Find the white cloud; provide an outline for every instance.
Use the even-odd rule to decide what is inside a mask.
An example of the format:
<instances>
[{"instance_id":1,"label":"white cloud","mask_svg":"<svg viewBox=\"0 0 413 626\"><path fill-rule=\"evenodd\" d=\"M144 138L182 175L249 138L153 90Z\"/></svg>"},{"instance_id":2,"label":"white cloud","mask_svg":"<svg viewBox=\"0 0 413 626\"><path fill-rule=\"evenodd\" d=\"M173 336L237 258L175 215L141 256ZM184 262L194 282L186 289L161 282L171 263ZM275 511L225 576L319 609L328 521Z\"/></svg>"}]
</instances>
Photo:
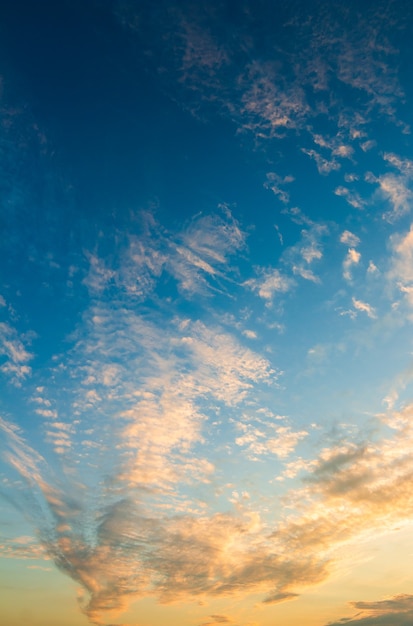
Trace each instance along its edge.
<instances>
[{"instance_id":1,"label":"white cloud","mask_svg":"<svg viewBox=\"0 0 413 626\"><path fill-rule=\"evenodd\" d=\"M43 417L48 418L52 418L54 419L58 417L57 411L56 410L46 409L37 408L36 410L35 408L35 413L42 416Z\"/></svg>"},{"instance_id":2,"label":"white cloud","mask_svg":"<svg viewBox=\"0 0 413 626\"><path fill-rule=\"evenodd\" d=\"M353 297L352 300L354 308L359 311L365 312L370 318L374 319L377 317L375 311L376 310L367 303L357 299Z\"/></svg>"},{"instance_id":3,"label":"white cloud","mask_svg":"<svg viewBox=\"0 0 413 626\"><path fill-rule=\"evenodd\" d=\"M344 198L349 204L355 208L361 209L365 206L365 202L358 193L343 186L338 186L334 191L335 194Z\"/></svg>"},{"instance_id":4,"label":"white cloud","mask_svg":"<svg viewBox=\"0 0 413 626\"><path fill-rule=\"evenodd\" d=\"M197 215L182 231L169 233L159 225L149 213L141 213L142 231L139 236L130 234L125 237L124 248L117 259L103 261L97 254L87 254L90 265L89 272L83 281L94 295L103 295L109 288L120 290L140 300L144 300L152 296L158 280L163 272L167 272L176 280L179 290L188 296L199 294L206 295L212 291L220 291L224 289L223 282L228 279L233 269L229 265L229 258L244 248L246 236L226 205L220 205L218 213L211 215Z\"/></svg>"},{"instance_id":5,"label":"white cloud","mask_svg":"<svg viewBox=\"0 0 413 626\"><path fill-rule=\"evenodd\" d=\"M354 248L360 244L360 239L356 235L351 232L347 230L344 230L340 237L340 242L350 246Z\"/></svg>"},{"instance_id":6,"label":"white cloud","mask_svg":"<svg viewBox=\"0 0 413 626\"><path fill-rule=\"evenodd\" d=\"M282 262L291 268L294 275L300 276L304 279L316 283L322 282L310 266L316 261L320 261L323 257L322 237L328 233L327 225L321 224L317 224L310 221L309 228L301 230L301 238L295 245L291 246L284 251L282 257Z\"/></svg>"},{"instance_id":7,"label":"white cloud","mask_svg":"<svg viewBox=\"0 0 413 626\"><path fill-rule=\"evenodd\" d=\"M26 337L20 337L16 329L6 322L0 322L0 355L4 356L7 360L0 366L0 371L9 376L14 385L20 386L23 379L31 374L31 368L27 363L33 358L33 354L28 351L24 343Z\"/></svg>"},{"instance_id":8,"label":"white cloud","mask_svg":"<svg viewBox=\"0 0 413 626\"><path fill-rule=\"evenodd\" d=\"M313 149L308 149L302 148L302 151L315 161L318 170L321 175L326 175L333 171L340 169L340 164L334 159L329 160L325 158Z\"/></svg>"},{"instance_id":9,"label":"white cloud","mask_svg":"<svg viewBox=\"0 0 413 626\"><path fill-rule=\"evenodd\" d=\"M350 146L348 145L340 144L333 149L332 154L336 156L338 156L342 158L350 158L352 157L354 153L354 149Z\"/></svg>"},{"instance_id":10,"label":"white cloud","mask_svg":"<svg viewBox=\"0 0 413 626\"><path fill-rule=\"evenodd\" d=\"M100 293L107 288L110 283L114 278L116 274L115 271L106 267L103 260L97 257L96 255L87 253L87 257L90 264L90 268L88 273L84 280L84 283L92 293Z\"/></svg>"},{"instance_id":11,"label":"white cloud","mask_svg":"<svg viewBox=\"0 0 413 626\"><path fill-rule=\"evenodd\" d=\"M343 262L343 276L347 281L351 281L352 277L351 268L354 266L359 264L361 258L361 254L354 248L349 248L345 259Z\"/></svg>"},{"instance_id":12,"label":"white cloud","mask_svg":"<svg viewBox=\"0 0 413 626\"><path fill-rule=\"evenodd\" d=\"M376 146L377 144L376 140L368 140L366 141L361 143L360 145L363 151L366 152L370 150Z\"/></svg>"},{"instance_id":13,"label":"white cloud","mask_svg":"<svg viewBox=\"0 0 413 626\"><path fill-rule=\"evenodd\" d=\"M296 266L295 264L292 268L293 273L300 276L304 279L315 283L319 283L321 282L319 277L315 275L313 271L307 268L300 266Z\"/></svg>"},{"instance_id":14,"label":"white cloud","mask_svg":"<svg viewBox=\"0 0 413 626\"><path fill-rule=\"evenodd\" d=\"M369 262L369 265L367 271L370 274L377 274L379 271L377 267L371 259Z\"/></svg>"},{"instance_id":15,"label":"white cloud","mask_svg":"<svg viewBox=\"0 0 413 626\"><path fill-rule=\"evenodd\" d=\"M383 157L385 161L389 162L392 165L400 171L400 173L408 177L413 177L413 160L408 159L404 159L398 156L393 153L384 153Z\"/></svg>"},{"instance_id":16,"label":"white cloud","mask_svg":"<svg viewBox=\"0 0 413 626\"><path fill-rule=\"evenodd\" d=\"M245 247L245 235L227 207L222 205L223 216L199 216L182 232L177 235L177 243L171 243L170 249L172 253L168 257L166 265L171 274L177 279L180 287L183 291L192 294L204 292L211 286L209 279L224 278L229 269L227 265L230 256Z\"/></svg>"},{"instance_id":17,"label":"white cloud","mask_svg":"<svg viewBox=\"0 0 413 626\"><path fill-rule=\"evenodd\" d=\"M238 77L238 85L241 89L240 113L244 128L254 132L260 137L272 137L277 136L283 131L298 126L309 112L309 107L306 101L304 91L298 82L289 84L282 80L275 65L269 63L260 63L255 61L248 65L242 75Z\"/></svg>"},{"instance_id":18,"label":"white cloud","mask_svg":"<svg viewBox=\"0 0 413 626\"><path fill-rule=\"evenodd\" d=\"M382 158L398 170L398 174L388 173L376 176L369 172L364 176L367 182L378 184L380 192L391 204L391 210L384 213L384 218L391 222L410 212L413 205L413 193L411 189L413 178L413 161L407 159L403 159L392 153L385 153Z\"/></svg>"},{"instance_id":19,"label":"white cloud","mask_svg":"<svg viewBox=\"0 0 413 626\"><path fill-rule=\"evenodd\" d=\"M241 422L237 425L243 434L235 439L235 443L239 446L245 447L246 452L250 458L254 459L263 455L273 454L279 458L283 459L290 455L295 449L298 443L308 435L308 432L304 430L295 431L288 426L276 426L269 424L261 423L258 428L250 424L245 424Z\"/></svg>"},{"instance_id":20,"label":"white cloud","mask_svg":"<svg viewBox=\"0 0 413 626\"><path fill-rule=\"evenodd\" d=\"M378 181L380 189L384 196L388 198L392 205L392 210L386 213L385 217L390 220L395 219L411 211L413 203L413 192L408 188L404 179L392 174L386 174L378 177Z\"/></svg>"},{"instance_id":21,"label":"white cloud","mask_svg":"<svg viewBox=\"0 0 413 626\"><path fill-rule=\"evenodd\" d=\"M279 199L282 203L287 204L289 201L289 193L283 188L294 181L294 177L289 175L289 176L282 177L277 174L273 172L269 172L266 176L267 176L267 181L264 185L265 189L270 189Z\"/></svg>"},{"instance_id":22,"label":"white cloud","mask_svg":"<svg viewBox=\"0 0 413 626\"><path fill-rule=\"evenodd\" d=\"M387 278L392 288L398 288L396 289L405 295L405 300L409 308L413 307L413 225L407 233L391 237L391 242L392 254L390 268L387 274Z\"/></svg>"},{"instance_id":23,"label":"white cloud","mask_svg":"<svg viewBox=\"0 0 413 626\"><path fill-rule=\"evenodd\" d=\"M286 293L292 288L293 284L292 280L288 277L282 275L278 269L263 269L259 270L260 277L251 279L244 282L244 285L253 291L258 293L261 298L270 302L275 297L277 293Z\"/></svg>"}]
</instances>

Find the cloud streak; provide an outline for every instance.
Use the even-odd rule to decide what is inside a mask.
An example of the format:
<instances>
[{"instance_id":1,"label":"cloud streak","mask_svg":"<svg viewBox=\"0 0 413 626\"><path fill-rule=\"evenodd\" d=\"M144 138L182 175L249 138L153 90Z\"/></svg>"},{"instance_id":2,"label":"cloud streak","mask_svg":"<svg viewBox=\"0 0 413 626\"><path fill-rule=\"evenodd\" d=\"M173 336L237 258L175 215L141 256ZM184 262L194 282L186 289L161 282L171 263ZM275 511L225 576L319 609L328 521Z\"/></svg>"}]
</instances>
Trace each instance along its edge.
<instances>
[{"instance_id":1,"label":"cloud streak","mask_svg":"<svg viewBox=\"0 0 413 626\"><path fill-rule=\"evenodd\" d=\"M406 594L401 594L390 598L374 602L367 602L359 601L350 603L351 606L358 610L358 614L354 617L341 620L339 622L329 623L328 626L338 626L344 623L353 626L407 626L411 623L413 616L413 596Z\"/></svg>"}]
</instances>

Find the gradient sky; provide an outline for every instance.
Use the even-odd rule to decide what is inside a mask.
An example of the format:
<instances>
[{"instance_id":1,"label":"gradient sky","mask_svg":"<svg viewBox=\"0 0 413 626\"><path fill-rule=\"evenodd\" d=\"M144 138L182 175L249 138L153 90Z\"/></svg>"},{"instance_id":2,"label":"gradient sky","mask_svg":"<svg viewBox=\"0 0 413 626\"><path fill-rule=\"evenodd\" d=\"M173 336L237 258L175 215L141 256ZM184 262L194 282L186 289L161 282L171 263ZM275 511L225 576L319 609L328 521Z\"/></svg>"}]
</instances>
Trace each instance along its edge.
<instances>
[{"instance_id":1,"label":"gradient sky","mask_svg":"<svg viewBox=\"0 0 413 626\"><path fill-rule=\"evenodd\" d=\"M114 626L411 626L413 619L413 163L411 128L413 124L413 4L408 0L340 1L330 0L180 0L6 0L0 3L0 433L0 621L8 626Z\"/></svg>"}]
</instances>

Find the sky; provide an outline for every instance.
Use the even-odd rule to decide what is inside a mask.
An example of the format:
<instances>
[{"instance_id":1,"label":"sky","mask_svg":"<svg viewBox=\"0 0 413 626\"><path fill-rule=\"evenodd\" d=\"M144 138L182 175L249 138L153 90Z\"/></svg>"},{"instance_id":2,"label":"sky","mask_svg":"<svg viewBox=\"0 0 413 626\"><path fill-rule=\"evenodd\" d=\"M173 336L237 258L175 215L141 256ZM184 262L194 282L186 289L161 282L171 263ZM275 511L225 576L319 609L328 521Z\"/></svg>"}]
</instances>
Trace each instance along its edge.
<instances>
[{"instance_id":1,"label":"sky","mask_svg":"<svg viewBox=\"0 0 413 626\"><path fill-rule=\"evenodd\" d=\"M410 626L413 622L413 199L412 106L413 4L407 0L209 0L201 4L186 0L4 0L0 7L0 619L9 626L275 626Z\"/></svg>"}]
</instances>

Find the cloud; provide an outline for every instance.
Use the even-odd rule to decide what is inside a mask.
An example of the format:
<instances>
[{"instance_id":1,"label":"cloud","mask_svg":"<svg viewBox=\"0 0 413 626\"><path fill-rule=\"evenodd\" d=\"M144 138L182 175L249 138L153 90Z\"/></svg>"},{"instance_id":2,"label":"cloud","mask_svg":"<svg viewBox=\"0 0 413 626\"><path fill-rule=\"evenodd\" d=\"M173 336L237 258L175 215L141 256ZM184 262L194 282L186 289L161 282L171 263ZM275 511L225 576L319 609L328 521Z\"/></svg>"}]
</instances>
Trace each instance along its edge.
<instances>
[{"instance_id":1,"label":"cloud","mask_svg":"<svg viewBox=\"0 0 413 626\"><path fill-rule=\"evenodd\" d=\"M252 278L244 282L244 286L258 293L259 297L270 302L271 302L277 293L286 293L291 289L294 283L289 277L282 275L278 269L267 268L267 269L258 269L259 278Z\"/></svg>"},{"instance_id":2,"label":"cloud","mask_svg":"<svg viewBox=\"0 0 413 626\"><path fill-rule=\"evenodd\" d=\"M57 356L50 370L44 370L53 391L30 390L31 406L41 427L41 453L28 444L22 432L6 420L1 420L3 457L18 478L11 487L13 500L37 530L42 553L83 588L79 603L91 622L102 623L106 615L122 611L132 599L149 595L168 602L211 596L262 594L267 604L296 598L299 587L316 584L327 579L338 547L371 529L378 533L410 517L413 511L411 468L411 409L382 417L386 435L371 442L330 445L306 460L293 456L308 436L308 429L273 417L252 419L267 407L269 385L276 387L280 373L267 358L247 347L258 334L253 330L234 330L220 322L211 294L227 295L228 284L240 286L237 259L246 249L246 233L225 204L213 215L200 213L180 228L164 228L148 213L126 233L116 233L117 253L106 254L111 242L108 237L86 254L89 266L84 282L92 298L70 339L65 356ZM221 5L214 11L206 4L188 11L161 3L133 22L146 52L141 62L152 63L173 99L199 116L221 114L231 119L239 132L248 132L257 140L281 141L289 133L300 147L303 136L316 138L310 124L328 119L341 128L334 140L317 137L317 150L302 148L323 175L338 169L355 152L351 142L362 138L367 121L349 114L345 123L336 81L345 82L363 114L376 107L389 116L400 91L385 37L386 18L374 32L366 20L352 23L349 36L340 26L341 8L336 19L329 9L312 21L303 14L290 24L292 35L285 43L273 35L274 21L264 25L264 34L252 32L250 39L222 30ZM298 243L284 252L279 266L260 267L242 286L269 304L296 286L289 273L317 283L316 266L323 258L322 236L327 227L315 224L296 208L287 213L302 227ZM235 504L223 494L224 513L217 511L216 485L222 482L216 462L220 455L232 462L234 450L242 451L242 458L268 464L275 479L305 477L285 491L286 508L266 502L268 515L255 496L240 496ZM29 341L6 322L0 331L6 373L20 382L30 373ZM407 235L393 241L393 277L404 294L411 290L411 243ZM343 266L344 278L351 280L351 271L360 261L357 236L345 230L340 239L349 248ZM269 172L267 184L284 205L289 203L288 190L291 178ZM388 154L385 162L398 171L390 175L407 189L410 162ZM377 179L392 201L402 194L385 178ZM374 318L374 309L366 302L352 298L355 309ZM339 192L353 207L362 201L350 189L339 187ZM295 41L309 42L304 55L295 55ZM211 304L201 313L200 297L208 296ZM224 615L210 615L218 624L230 621ZM273 468L285 463L285 471L277 477ZM168 297L160 298L162 283L167 284ZM239 11L240 32L246 11ZM10 549L17 556L19 542ZM280 518L270 517L280 508Z\"/></svg>"},{"instance_id":3,"label":"cloud","mask_svg":"<svg viewBox=\"0 0 413 626\"><path fill-rule=\"evenodd\" d=\"M358 15L357 25L345 32L342 39L338 56L338 79L369 99L370 104L376 107L391 117L393 115L392 104L396 99L404 97L397 75L397 66L391 61L396 52L387 39L387 20L391 19L392 7L388 7L389 15L382 5L377 12L367 12L362 16ZM387 67L386 78L383 77L383 66ZM377 38L380 31L381 37Z\"/></svg>"},{"instance_id":4,"label":"cloud","mask_svg":"<svg viewBox=\"0 0 413 626\"><path fill-rule=\"evenodd\" d=\"M304 91L297 81L290 83L283 81L281 76L277 71L277 65L270 62L262 63L254 61L247 66L245 71L238 79L238 83L242 88L240 107L239 111L244 129L255 132L256 136L268 138L280 135L283 131L300 126L310 110L305 98Z\"/></svg>"},{"instance_id":5,"label":"cloud","mask_svg":"<svg viewBox=\"0 0 413 626\"><path fill-rule=\"evenodd\" d=\"M203 450L205 434L223 407L230 413L256 401L253 394L259 384L271 385L276 382L278 374L267 360L243 345L236 337L217 325L213 326L178 315L167 307L151 314L137 312L135 297L129 290L122 292L120 279L117 304L103 291L96 292L73 337L74 344L65 357L65 368L56 362L52 381L67 394L64 405L70 407L71 420L62 419L51 394L40 387L30 396L36 412L44 418L44 443L48 462L26 443L21 432L7 421L1 421L3 458L17 473L20 486L13 494L13 501L34 524L43 550L60 570L81 585L83 593L79 603L91 622L102 623L104 614L123 610L132 597L155 594L168 601L192 593L226 593L245 585L245 580L226 583L230 570L220 580L227 554L225 546L231 535L231 529L242 538L249 522L241 522L234 516L205 517L204 504L193 500L190 484L208 484L216 469ZM182 238L187 246L216 263L225 263L225 253L244 239L233 225L205 220L186 229ZM183 563L176 561L176 538L181 538L187 554ZM259 584L265 590L273 583L264 577ZM249 558L246 547L239 567L242 578L242 561ZM201 553L204 559L203 565L193 567ZM221 532L223 538L216 543L215 536ZM122 268L118 268L117 277L122 276Z\"/></svg>"},{"instance_id":6,"label":"cloud","mask_svg":"<svg viewBox=\"0 0 413 626\"><path fill-rule=\"evenodd\" d=\"M384 153L383 159L396 169L398 170L397 175L391 172L376 176L369 172L365 177L368 183L378 183L380 193L391 205L391 210L384 213L383 217L387 220L391 222L410 212L412 206L413 194L411 187L413 179L413 162L408 159L404 159L392 153Z\"/></svg>"},{"instance_id":7,"label":"cloud","mask_svg":"<svg viewBox=\"0 0 413 626\"><path fill-rule=\"evenodd\" d=\"M219 624L233 624L233 623L232 619L228 618L227 616L214 614L216 615L210 615L209 617L212 621L204 622L199 626L216 626Z\"/></svg>"},{"instance_id":8,"label":"cloud","mask_svg":"<svg viewBox=\"0 0 413 626\"><path fill-rule=\"evenodd\" d=\"M365 312L370 318L374 319L377 317L375 311L373 307L367 303L359 300L353 297L352 300L354 308L359 311Z\"/></svg>"},{"instance_id":9,"label":"cloud","mask_svg":"<svg viewBox=\"0 0 413 626\"><path fill-rule=\"evenodd\" d=\"M390 239L392 254L389 270L387 274L387 278L391 286L396 288L405 295L405 301L410 309L413 305L413 294L412 290L413 286L413 225L406 234L394 235Z\"/></svg>"},{"instance_id":10,"label":"cloud","mask_svg":"<svg viewBox=\"0 0 413 626\"><path fill-rule=\"evenodd\" d=\"M308 280L315 283L320 283L320 278L314 274L312 270L305 268L301 266L295 266L295 264L292 268L294 274L297 275L301 276L303 279Z\"/></svg>"},{"instance_id":11,"label":"cloud","mask_svg":"<svg viewBox=\"0 0 413 626\"><path fill-rule=\"evenodd\" d=\"M254 460L263 455L274 455L281 459L285 458L293 452L300 441L308 436L308 432L304 430L294 431L290 426L278 426L271 424L261 422L258 426L248 423L238 422L237 427L243 434L235 439L235 443L239 446L244 447L249 458Z\"/></svg>"},{"instance_id":12,"label":"cloud","mask_svg":"<svg viewBox=\"0 0 413 626\"><path fill-rule=\"evenodd\" d=\"M20 386L22 380L31 375L31 368L27 363L33 358L33 354L28 351L25 344L27 341L27 336L19 336L18 331L7 322L0 322L0 355L6 358L5 362L0 366L0 371L7 375L15 386Z\"/></svg>"},{"instance_id":13,"label":"cloud","mask_svg":"<svg viewBox=\"0 0 413 626\"><path fill-rule=\"evenodd\" d=\"M376 140L367 140L363 142L360 145L363 151L366 152L374 148L377 144Z\"/></svg>"},{"instance_id":14,"label":"cloud","mask_svg":"<svg viewBox=\"0 0 413 626\"><path fill-rule=\"evenodd\" d=\"M360 238L355 235L351 232L347 230L344 230L340 237L340 242L350 246L350 247L354 248L358 245L360 244Z\"/></svg>"},{"instance_id":15,"label":"cloud","mask_svg":"<svg viewBox=\"0 0 413 626\"><path fill-rule=\"evenodd\" d=\"M361 254L354 248L349 248L345 259L343 262L343 276L347 281L351 281L352 277L351 268L354 266L359 264L361 258Z\"/></svg>"},{"instance_id":16,"label":"cloud","mask_svg":"<svg viewBox=\"0 0 413 626\"><path fill-rule=\"evenodd\" d=\"M338 186L334 191L335 194L344 198L349 204L355 208L362 209L365 205L365 201L361 197L356 191L352 191L347 188L343 186Z\"/></svg>"},{"instance_id":17,"label":"cloud","mask_svg":"<svg viewBox=\"0 0 413 626\"><path fill-rule=\"evenodd\" d=\"M314 134L313 137L314 142L321 147L329 151L331 156L330 158L336 156L342 158L347 158L351 159L354 153L354 148L350 145L346 144L343 139L342 133L340 132L334 138L325 137L319 134Z\"/></svg>"},{"instance_id":18,"label":"cloud","mask_svg":"<svg viewBox=\"0 0 413 626\"><path fill-rule=\"evenodd\" d=\"M223 216L198 216L183 232L179 233L174 242L170 242L170 252L165 266L177 280L181 291L192 293L205 292L211 285L211 279L215 281L220 278L224 278L228 271L228 260L231 255L245 248L245 235L227 207L222 205Z\"/></svg>"},{"instance_id":19,"label":"cloud","mask_svg":"<svg viewBox=\"0 0 413 626\"><path fill-rule=\"evenodd\" d=\"M321 175L326 175L333 171L340 169L341 165L334 159L327 159L313 149L308 149L302 148L302 151L315 161L318 170Z\"/></svg>"},{"instance_id":20,"label":"cloud","mask_svg":"<svg viewBox=\"0 0 413 626\"><path fill-rule=\"evenodd\" d=\"M242 517L229 514L150 516L137 491L135 499L122 493L122 485L118 483L115 488L106 487L103 499L97 508L96 493L93 518L88 512L88 504L82 496L82 490L75 496L72 489L68 490L47 482L43 474L36 477L26 476L27 480L37 485L42 496L37 523L40 542L45 552L59 569L81 585L85 592L79 599L81 607L92 623L101 624L103 614L122 611L132 597L156 594L164 603L207 594L214 596L229 595L242 591L265 592L278 583L282 586L294 580L302 584L319 579L322 571L321 565L306 558L280 556L261 535L262 525L257 513L247 513ZM45 466L45 475L52 476ZM249 548L254 544L254 554ZM33 516L29 508L26 513Z\"/></svg>"},{"instance_id":21,"label":"cloud","mask_svg":"<svg viewBox=\"0 0 413 626\"><path fill-rule=\"evenodd\" d=\"M0 554L2 558L6 558L30 560L49 560L47 554L43 547L41 546L36 538L28 536L21 536L12 540L4 538L0 544ZM27 566L30 568L35 568L51 570L49 568L43 568L40 566Z\"/></svg>"},{"instance_id":22,"label":"cloud","mask_svg":"<svg viewBox=\"0 0 413 626\"><path fill-rule=\"evenodd\" d=\"M412 426L412 406L378 416L391 433L375 442L343 444L324 448L312 462L300 467L306 471L303 486L286 492L291 507L279 522L268 524L257 512L253 502L245 501L244 508L233 513L177 512L159 509L158 489L143 489L145 480L135 481L132 490L128 475L112 473L93 495L93 509L80 476L72 476L70 485L60 483L42 458L26 443L17 429L3 420L3 444L10 446L6 457L30 488L33 497L24 512L35 520L41 546L58 568L81 585L85 592L80 604L91 622L100 624L104 614L123 610L132 598L155 594L163 603L208 595L214 597L250 593L265 593L264 602L278 602L296 597L295 588L320 582L327 578L335 549L359 536L366 530L382 532L410 519L413 510L411 466ZM274 429L274 451L280 453L283 436L286 453L296 442L298 433L278 424ZM175 446L188 440L170 430L164 439L150 436L148 440L172 453ZM252 434L252 443L269 440L247 426L243 434ZM146 410L142 408L129 424L140 424ZM113 430L110 437L112 454L118 450ZM143 430L136 432L135 448L145 435ZM137 458L126 456L124 468ZM151 487L163 487L160 479ZM171 501L179 502L172 490ZM260 428L271 428L270 420L265 424ZM122 442L122 429L116 440ZM145 465L137 473L143 475Z\"/></svg>"},{"instance_id":23,"label":"cloud","mask_svg":"<svg viewBox=\"0 0 413 626\"><path fill-rule=\"evenodd\" d=\"M366 135L352 124L352 135L345 137L345 127L341 122L349 107L343 96L343 84L357 100L358 118L366 121L373 111L402 126L395 113L395 104L404 97L399 80L395 60L396 50L389 44L389 37L396 24L401 24L401 17L393 5L369 7L357 13L357 18L349 21L347 7L328 7L309 21L306 11L286 12L275 25L273 19L263 20L256 5L247 2L245 10L240 10L230 38L222 25L227 19L223 5L191 7L185 5L168 10L166 6L160 6L157 11L144 11L132 3L118 3L116 11L121 23L142 40L148 51L146 62L153 73L157 72L167 93L184 108L202 119L218 114L230 119L241 133L249 132L257 141L281 138L290 133L311 133L322 148L329 151L332 158L328 159L312 150L305 150L315 160L320 173L326 174L341 167L337 159L352 158L354 149L350 142ZM339 132L332 138L323 138L310 127L321 116L338 124ZM295 41L307 41L308 45L302 50L294 46Z\"/></svg>"},{"instance_id":24,"label":"cloud","mask_svg":"<svg viewBox=\"0 0 413 626\"><path fill-rule=\"evenodd\" d=\"M384 153L383 156L384 160L388 162L400 171L400 173L408 177L413 177L413 161L409 159L404 159L393 153Z\"/></svg>"},{"instance_id":25,"label":"cloud","mask_svg":"<svg viewBox=\"0 0 413 626\"><path fill-rule=\"evenodd\" d=\"M109 258L105 261L96 254L88 253L89 270L83 282L88 287L92 294L100 296L111 289L119 290L140 300L151 298L162 273L168 273L176 282L178 290L187 296L208 295L211 291L224 290L223 283L230 278L232 270L229 265L229 258L244 248L246 236L226 205L219 205L217 214L209 215L197 215L181 232L168 232L158 224L150 213L141 213L141 231L140 235L128 234L125 238L124 246L118 258Z\"/></svg>"},{"instance_id":26,"label":"cloud","mask_svg":"<svg viewBox=\"0 0 413 626\"><path fill-rule=\"evenodd\" d=\"M267 176L267 181L264 185L265 189L270 189L279 199L282 203L287 204L289 201L289 194L283 187L288 184L290 184L294 181L294 177L290 176L281 177L281 176L273 172L269 172L266 176Z\"/></svg>"},{"instance_id":27,"label":"cloud","mask_svg":"<svg viewBox=\"0 0 413 626\"><path fill-rule=\"evenodd\" d=\"M323 257L323 250L322 239L328 232L327 226L323 224L316 224L309 221L309 228L301 230L301 238L295 245L291 246L284 251L282 255L282 262L286 265L290 267L294 275L300 276L304 279L316 283L321 283L320 279L314 272L310 266L315 262L320 261Z\"/></svg>"},{"instance_id":28,"label":"cloud","mask_svg":"<svg viewBox=\"0 0 413 626\"><path fill-rule=\"evenodd\" d=\"M339 145L333 149L333 155L338 156L342 158L351 158L354 152L354 150L351 146L343 144Z\"/></svg>"},{"instance_id":29,"label":"cloud","mask_svg":"<svg viewBox=\"0 0 413 626\"><path fill-rule=\"evenodd\" d=\"M391 220L400 217L406 213L410 212L413 199L412 191L408 188L403 178L390 174L386 174L378 177L377 181L384 196L389 199L392 205L392 210L384 215L386 218Z\"/></svg>"},{"instance_id":30,"label":"cloud","mask_svg":"<svg viewBox=\"0 0 413 626\"><path fill-rule=\"evenodd\" d=\"M351 606L359 610L358 614L352 618L344 618L338 622L330 623L327 626L340 626L347 623L351 626L408 626L412 623L413 617L413 596L406 594L401 594L384 600L365 602L359 601L350 603Z\"/></svg>"}]
</instances>

